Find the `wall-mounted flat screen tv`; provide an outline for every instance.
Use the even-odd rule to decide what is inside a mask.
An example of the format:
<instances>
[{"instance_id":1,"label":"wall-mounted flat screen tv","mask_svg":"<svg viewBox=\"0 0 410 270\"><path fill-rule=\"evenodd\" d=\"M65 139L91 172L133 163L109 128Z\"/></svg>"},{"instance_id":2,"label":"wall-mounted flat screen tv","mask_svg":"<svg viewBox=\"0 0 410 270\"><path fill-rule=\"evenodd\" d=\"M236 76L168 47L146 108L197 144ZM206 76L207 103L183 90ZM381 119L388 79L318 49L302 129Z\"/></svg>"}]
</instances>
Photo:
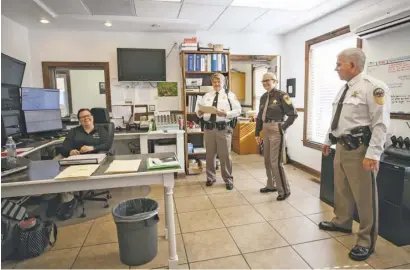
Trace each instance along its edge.
<instances>
[{"instance_id":1,"label":"wall-mounted flat screen tv","mask_svg":"<svg viewBox=\"0 0 410 270\"><path fill-rule=\"evenodd\" d=\"M166 81L166 54L165 49L150 49L128 48L117 48L118 77L118 81Z\"/></svg>"}]
</instances>

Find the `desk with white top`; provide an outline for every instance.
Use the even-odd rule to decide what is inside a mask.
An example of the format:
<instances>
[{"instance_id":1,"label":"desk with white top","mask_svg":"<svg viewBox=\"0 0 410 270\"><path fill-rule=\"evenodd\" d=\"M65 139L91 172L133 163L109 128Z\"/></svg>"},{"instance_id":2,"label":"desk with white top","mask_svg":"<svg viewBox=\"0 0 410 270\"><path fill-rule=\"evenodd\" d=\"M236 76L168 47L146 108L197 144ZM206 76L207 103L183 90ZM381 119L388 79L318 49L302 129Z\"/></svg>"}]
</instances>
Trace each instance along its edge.
<instances>
[{"instance_id":1,"label":"desk with white top","mask_svg":"<svg viewBox=\"0 0 410 270\"><path fill-rule=\"evenodd\" d=\"M181 166L181 168L185 168L185 155L184 136L185 130L172 130L167 132L159 131L146 132L128 131L122 131L114 133L114 141L134 139L139 139L140 143L141 150L141 154L148 154L148 140L175 138L176 140L176 144L177 152L175 153ZM43 149L48 147L57 145L62 143L62 140L59 139L49 140L31 143L33 144L24 147L32 147L34 148L22 153L18 156L25 157L39 151Z\"/></svg>"},{"instance_id":2,"label":"desk with white top","mask_svg":"<svg viewBox=\"0 0 410 270\"><path fill-rule=\"evenodd\" d=\"M164 184L165 208L165 234L169 242L169 268L174 270L178 263L178 259L176 246L173 195L174 179L174 173L183 173L184 169L167 169L147 171L146 161L148 157L166 157L171 155L171 153L161 153L157 154L129 155L109 156L102 162L97 170L89 178L82 178L59 180L54 179L57 175L67 167L59 166L59 162L54 160L34 161L31 162L28 170L1 178L1 198L47 194L52 193L71 192L75 191L105 189L125 187L130 187L157 184ZM131 160L134 159L141 159L140 167L136 173L108 174L104 173L113 160Z\"/></svg>"}]
</instances>

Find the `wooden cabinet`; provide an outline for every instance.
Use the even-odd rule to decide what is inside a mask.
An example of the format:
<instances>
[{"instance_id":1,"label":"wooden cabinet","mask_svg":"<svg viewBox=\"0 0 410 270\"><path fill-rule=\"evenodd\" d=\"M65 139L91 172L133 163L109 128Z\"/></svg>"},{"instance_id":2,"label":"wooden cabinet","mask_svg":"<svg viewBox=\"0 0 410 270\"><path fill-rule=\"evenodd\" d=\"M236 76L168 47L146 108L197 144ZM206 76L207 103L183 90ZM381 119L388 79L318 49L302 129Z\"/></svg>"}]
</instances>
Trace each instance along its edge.
<instances>
[{"instance_id":1,"label":"wooden cabinet","mask_svg":"<svg viewBox=\"0 0 410 270\"><path fill-rule=\"evenodd\" d=\"M250 123L238 123L233 132L232 141L232 150L236 153L240 155L255 154L259 154L258 146L255 140L255 131L256 125L255 121Z\"/></svg>"},{"instance_id":2,"label":"wooden cabinet","mask_svg":"<svg viewBox=\"0 0 410 270\"><path fill-rule=\"evenodd\" d=\"M232 72L231 75L231 85L230 89L236 96L238 100L245 100L246 86L246 73L242 72Z\"/></svg>"}]
</instances>

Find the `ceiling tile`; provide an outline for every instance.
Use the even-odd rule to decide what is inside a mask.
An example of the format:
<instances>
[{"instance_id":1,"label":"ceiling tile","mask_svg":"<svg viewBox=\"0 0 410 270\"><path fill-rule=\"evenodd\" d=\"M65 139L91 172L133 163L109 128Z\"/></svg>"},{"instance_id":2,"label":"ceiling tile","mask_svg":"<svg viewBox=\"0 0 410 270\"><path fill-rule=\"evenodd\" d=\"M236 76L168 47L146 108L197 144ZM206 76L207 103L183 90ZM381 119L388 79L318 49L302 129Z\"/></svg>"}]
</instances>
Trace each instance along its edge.
<instances>
[{"instance_id":1,"label":"ceiling tile","mask_svg":"<svg viewBox=\"0 0 410 270\"><path fill-rule=\"evenodd\" d=\"M93 15L116 15L131 16L135 15L134 10L134 4L133 0L82 0L85 5L86 5Z\"/></svg>"},{"instance_id":2,"label":"ceiling tile","mask_svg":"<svg viewBox=\"0 0 410 270\"><path fill-rule=\"evenodd\" d=\"M89 14L87 10L81 2L81 0L73 0L69 1L63 0L42 0L45 5L46 5L55 12L60 15L71 14L75 14L84 15Z\"/></svg>"},{"instance_id":3,"label":"ceiling tile","mask_svg":"<svg viewBox=\"0 0 410 270\"><path fill-rule=\"evenodd\" d=\"M32 26L33 23L47 27L47 25L42 24L38 21L42 18L45 18L53 22L53 18L45 11L41 8L33 1L11 0L1 0L1 14L27 27Z\"/></svg>"},{"instance_id":4,"label":"ceiling tile","mask_svg":"<svg viewBox=\"0 0 410 270\"><path fill-rule=\"evenodd\" d=\"M219 18L211 28L210 30L241 30L260 16L268 10L266 9L257 8L237 7L229 7Z\"/></svg>"},{"instance_id":5,"label":"ceiling tile","mask_svg":"<svg viewBox=\"0 0 410 270\"><path fill-rule=\"evenodd\" d=\"M135 5L136 15L139 17L165 18L177 18L181 5L181 3L166 2L150 1L143 1L135 0Z\"/></svg>"},{"instance_id":6,"label":"ceiling tile","mask_svg":"<svg viewBox=\"0 0 410 270\"><path fill-rule=\"evenodd\" d=\"M223 6L202 5L188 4L184 3L181 10L180 14L178 18L183 19L187 19L200 25L200 28L206 30L218 17L224 10L226 8Z\"/></svg>"},{"instance_id":7,"label":"ceiling tile","mask_svg":"<svg viewBox=\"0 0 410 270\"><path fill-rule=\"evenodd\" d=\"M231 0L184 0L184 4L197 4L208 5L212 5L227 6L231 3Z\"/></svg>"},{"instance_id":8,"label":"ceiling tile","mask_svg":"<svg viewBox=\"0 0 410 270\"><path fill-rule=\"evenodd\" d=\"M246 27L243 31L262 32L277 32L281 25L285 25L291 23L296 19L301 16L302 16L306 13L302 12L282 11L275 10L271 10L263 15Z\"/></svg>"}]
</instances>

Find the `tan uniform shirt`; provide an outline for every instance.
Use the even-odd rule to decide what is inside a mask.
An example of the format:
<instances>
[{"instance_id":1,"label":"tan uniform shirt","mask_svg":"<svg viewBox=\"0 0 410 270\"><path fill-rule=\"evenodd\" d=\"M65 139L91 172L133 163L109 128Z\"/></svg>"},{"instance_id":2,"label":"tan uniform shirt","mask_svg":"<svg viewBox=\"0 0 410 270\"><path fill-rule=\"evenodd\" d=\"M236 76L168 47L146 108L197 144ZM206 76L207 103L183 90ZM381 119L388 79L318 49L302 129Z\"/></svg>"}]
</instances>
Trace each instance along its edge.
<instances>
[{"instance_id":1,"label":"tan uniform shirt","mask_svg":"<svg viewBox=\"0 0 410 270\"><path fill-rule=\"evenodd\" d=\"M372 135L366 155L367 158L378 160L383 152L386 139L386 134L389 126L390 120L391 96L390 91L386 84L365 74L361 73L348 82L349 88L344 99L338 127L334 130L329 129L324 143L330 145L329 133L332 133L335 137L350 134L351 130L357 127L364 126L369 126L372 132ZM344 85L336 97L333 103L333 113L332 122L336 111L339 100L345 87Z\"/></svg>"}]
</instances>

